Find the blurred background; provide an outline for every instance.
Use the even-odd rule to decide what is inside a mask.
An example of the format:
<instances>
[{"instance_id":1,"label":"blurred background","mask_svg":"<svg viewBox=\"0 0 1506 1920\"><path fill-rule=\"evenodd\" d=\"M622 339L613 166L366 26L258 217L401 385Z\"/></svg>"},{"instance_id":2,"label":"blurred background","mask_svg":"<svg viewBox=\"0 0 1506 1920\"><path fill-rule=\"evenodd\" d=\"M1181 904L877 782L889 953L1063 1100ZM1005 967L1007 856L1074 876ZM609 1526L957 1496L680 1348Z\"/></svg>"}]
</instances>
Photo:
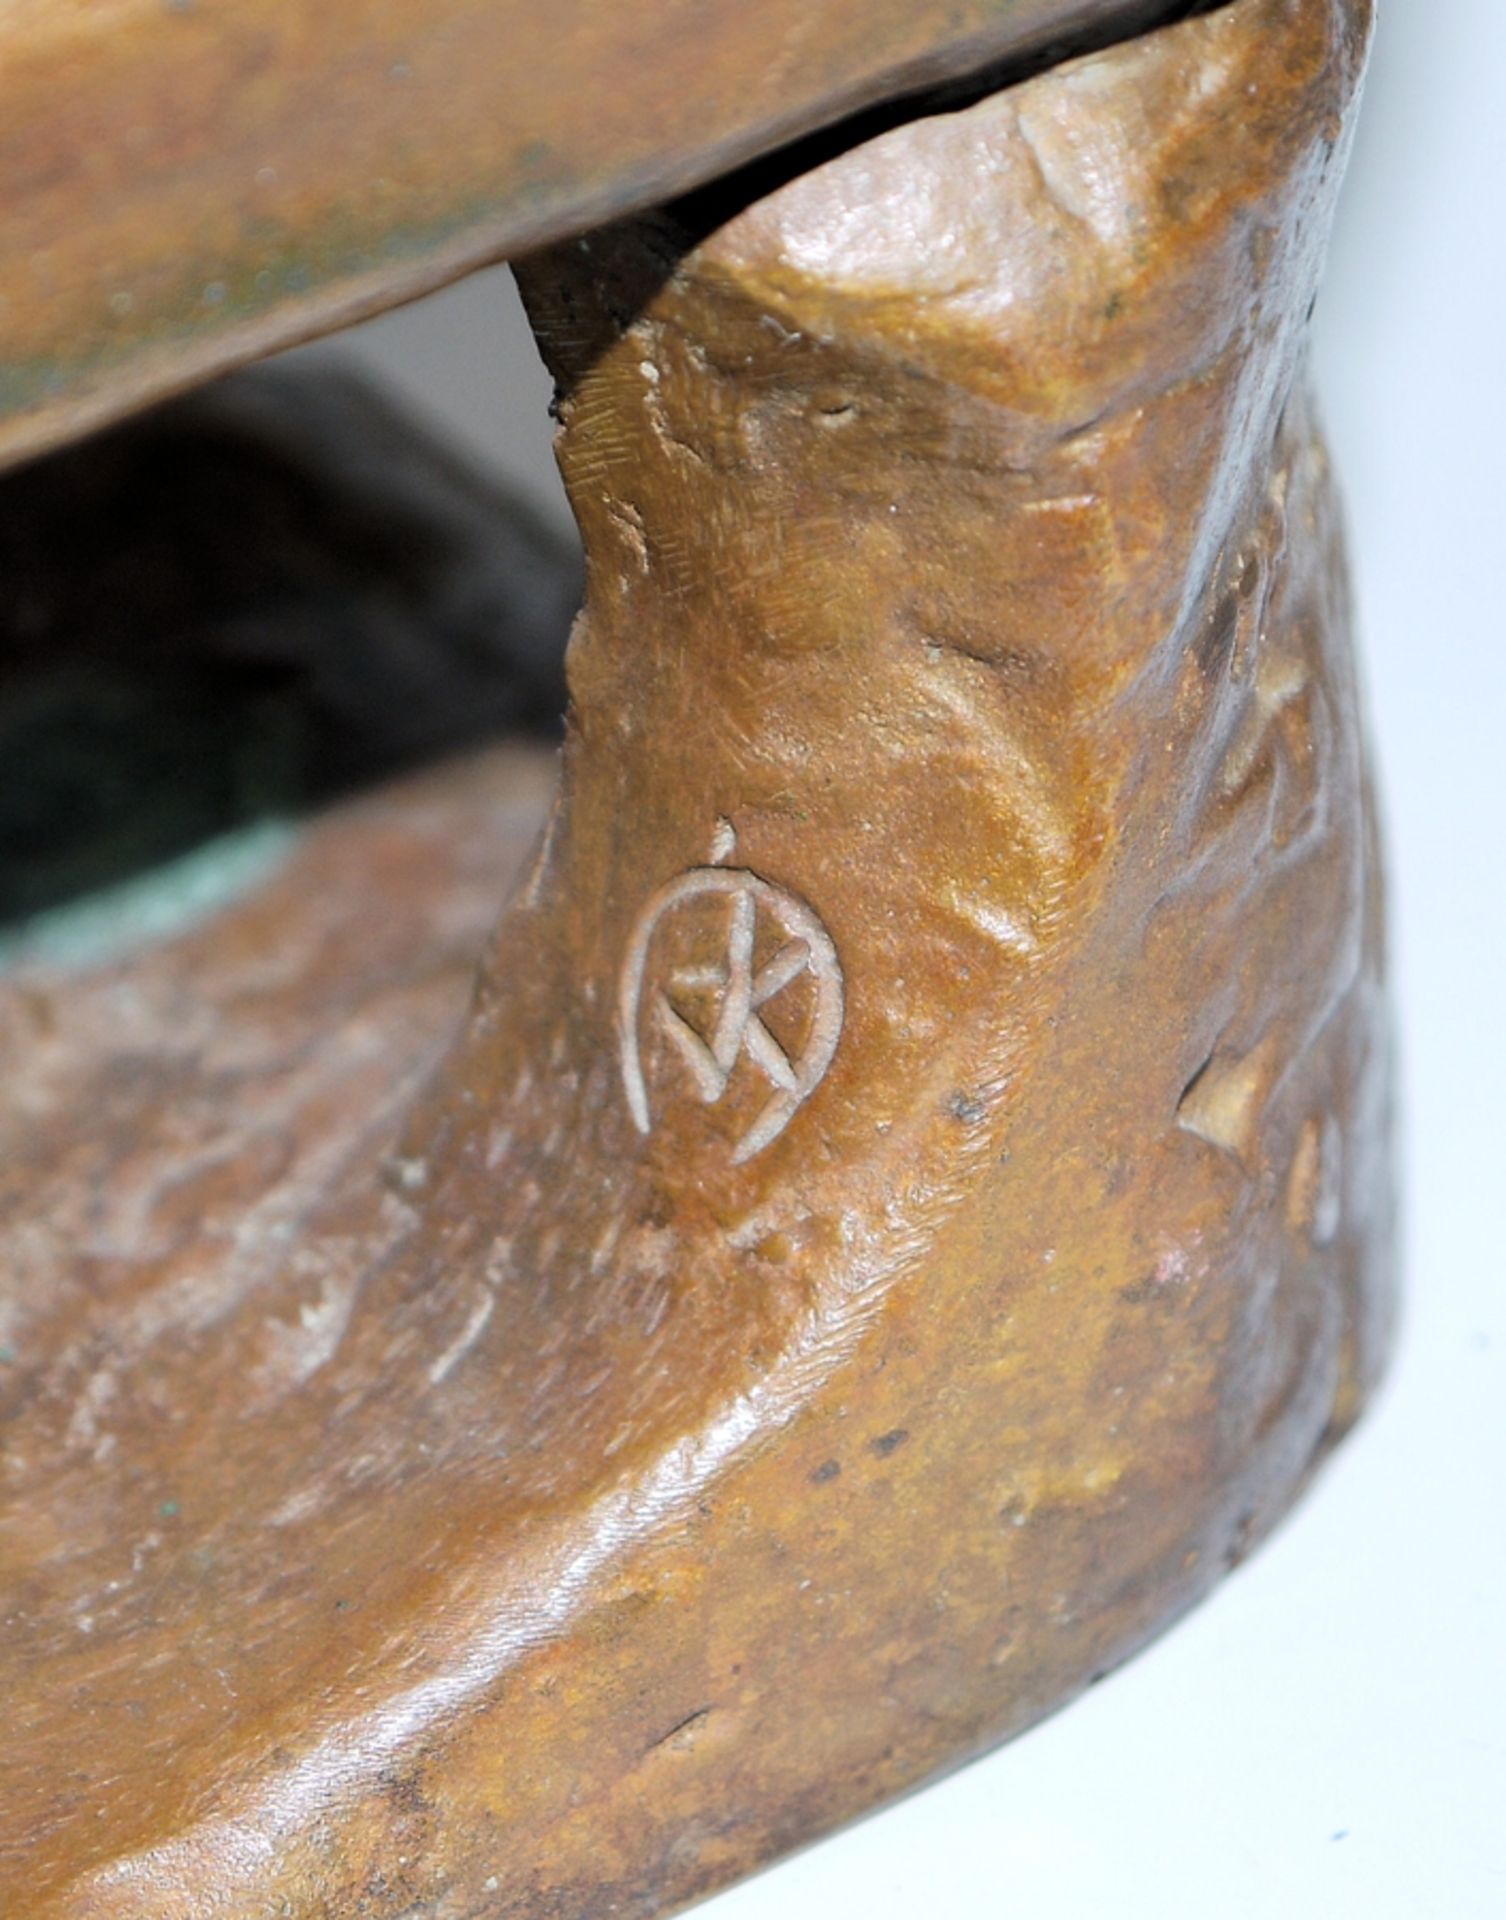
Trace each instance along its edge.
<instances>
[{"instance_id":1,"label":"blurred background","mask_svg":"<svg viewBox=\"0 0 1506 1920\"><path fill-rule=\"evenodd\" d=\"M915 1913L1017 1915L1033 1920L1332 1920L1499 1920L1506 1915L1506 1020L1506 639L1502 617L1506 494L1506 7L1498 0L1383 0L1376 58L1315 330L1319 385L1349 510L1363 661L1389 831L1395 964L1404 1065L1407 1289L1398 1355L1381 1403L1288 1524L1197 1615L1076 1704L1018 1743L719 1899L720 1920L912 1920ZM359 359L488 468L508 476L561 527L568 519L551 459L546 383L507 275L495 272L306 354Z\"/></svg>"}]
</instances>

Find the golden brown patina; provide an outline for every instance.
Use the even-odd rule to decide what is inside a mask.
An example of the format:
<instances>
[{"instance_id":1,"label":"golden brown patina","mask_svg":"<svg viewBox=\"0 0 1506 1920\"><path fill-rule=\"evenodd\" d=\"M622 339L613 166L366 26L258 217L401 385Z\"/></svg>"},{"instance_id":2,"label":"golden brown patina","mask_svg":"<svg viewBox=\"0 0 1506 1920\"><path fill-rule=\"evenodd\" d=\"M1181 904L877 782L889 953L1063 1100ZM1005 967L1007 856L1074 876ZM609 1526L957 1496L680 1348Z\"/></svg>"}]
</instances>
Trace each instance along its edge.
<instances>
[{"instance_id":1,"label":"golden brown patina","mask_svg":"<svg viewBox=\"0 0 1506 1920\"><path fill-rule=\"evenodd\" d=\"M233 364L413 296L466 270L660 199L867 103L1086 31L1124 33L1175 10L1176 0L658 0L98 0L0 0L0 463L51 444Z\"/></svg>"},{"instance_id":2,"label":"golden brown patina","mask_svg":"<svg viewBox=\"0 0 1506 1920\"><path fill-rule=\"evenodd\" d=\"M690 1899L1035 1720L1188 1607L1271 1526L1357 1412L1382 1360L1389 1312L1389 1190L1380 907L1332 486L1301 373L1304 334L1365 52L1369 0L1237 0L1237 4L873 139L744 207L705 201L535 260L524 286L561 389L562 462L589 553L562 787L545 840L487 955L475 1005L420 1099L406 1100L452 1013L455 974L422 986L422 958L475 929L444 848L491 776L456 772L429 805L434 851L372 847L370 815L326 830L369 864L378 913L352 912L350 869L302 870L196 939L104 977L10 982L4 1119L9 1228L4 1829L0 1906L44 1920L169 1920L195 1914L649 1915Z\"/></svg>"}]
</instances>

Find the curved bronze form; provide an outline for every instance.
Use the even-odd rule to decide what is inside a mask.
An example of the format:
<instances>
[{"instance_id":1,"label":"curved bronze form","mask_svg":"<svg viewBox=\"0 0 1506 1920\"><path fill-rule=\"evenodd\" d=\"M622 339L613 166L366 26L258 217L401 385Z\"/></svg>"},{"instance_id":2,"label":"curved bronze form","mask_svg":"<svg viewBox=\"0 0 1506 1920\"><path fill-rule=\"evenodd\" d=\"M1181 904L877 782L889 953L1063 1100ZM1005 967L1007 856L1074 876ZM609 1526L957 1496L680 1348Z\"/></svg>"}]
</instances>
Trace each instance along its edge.
<instances>
[{"instance_id":1,"label":"curved bronze form","mask_svg":"<svg viewBox=\"0 0 1506 1920\"><path fill-rule=\"evenodd\" d=\"M1124 34L1177 10L1180 0L651 0L149 0L5 0L0 26L0 464L69 438L235 364L411 298L469 270L652 203L867 105L1084 35Z\"/></svg>"},{"instance_id":2,"label":"curved bronze form","mask_svg":"<svg viewBox=\"0 0 1506 1920\"><path fill-rule=\"evenodd\" d=\"M687 1901L1035 1721L1189 1607L1274 1523L1357 1413L1382 1361L1390 1312L1389 1104L1379 894L1332 482L1303 377L1303 342L1367 48L1369 0L1243 0L862 142L750 202L733 188L542 253L520 275L559 393L561 461L589 554L561 791L457 1029L460 936L475 925L477 871L506 865L491 761L328 823L273 886L128 969L71 983L32 978L12 1004L4 1169L26 1212L5 1273L12 1505L1 1907L42 1920L162 1920L192 1914L648 1915Z\"/></svg>"}]
</instances>

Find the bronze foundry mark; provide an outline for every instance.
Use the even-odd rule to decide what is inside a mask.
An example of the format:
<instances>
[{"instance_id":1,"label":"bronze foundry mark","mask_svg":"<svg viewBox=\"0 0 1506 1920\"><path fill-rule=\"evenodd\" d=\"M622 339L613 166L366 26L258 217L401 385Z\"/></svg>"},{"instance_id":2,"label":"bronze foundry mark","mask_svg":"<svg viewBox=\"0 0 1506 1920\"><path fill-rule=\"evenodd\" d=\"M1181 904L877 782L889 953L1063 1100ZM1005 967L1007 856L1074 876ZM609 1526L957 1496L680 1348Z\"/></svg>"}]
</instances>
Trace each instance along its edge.
<instances>
[{"instance_id":1,"label":"bronze foundry mark","mask_svg":"<svg viewBox=\"0 0 1506 1920\"><path fill-rule=\"evenodd\" d=\"M732 829L722 822L712 845L712 864L686 871L653 894L639 913L624 962L619 998L623 1077L629 1107L638 1130L646 1135L654 1128L640 1038L645 1020L660 1032L703 1104L714 1105L724 1097L738 1062L745 1056L771 1087L769 1097L732 1151L732 1164L744 1163L776 1140L827 1073L838 1047L844 1015L844 982L836 948L820 918L804 900L751 872L716 864L733 851ZM687 915L686 909L709 896L726 902L725 943L721 956L674 968L665 987L645 995L650 950L660 927L682 919L705 941L705 917ZM813 985L812 1007L801 1043L782 1044L764 1020L762 1010L808 975ZM693 995L702 1009L699 1021L684 1010L686 997ZM708 995L716 1009L709 1028L703 1012ZM761 943L769 957L757 963ZM770 933L778 943L769 951Z\"/></svg>"}]
</instances>

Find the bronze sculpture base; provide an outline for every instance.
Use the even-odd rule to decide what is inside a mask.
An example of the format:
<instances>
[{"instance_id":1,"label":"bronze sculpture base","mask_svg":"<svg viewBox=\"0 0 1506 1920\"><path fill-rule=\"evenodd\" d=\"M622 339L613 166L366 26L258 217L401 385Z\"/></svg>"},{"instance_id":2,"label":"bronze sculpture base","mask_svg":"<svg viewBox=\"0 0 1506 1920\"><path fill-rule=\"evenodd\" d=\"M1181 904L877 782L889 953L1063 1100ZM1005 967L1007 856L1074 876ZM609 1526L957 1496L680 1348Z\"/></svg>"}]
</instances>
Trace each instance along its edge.
<instances>
[{"instance_id":1,"label":"bronze sculpture base","mask_svg":"<svg viewBox=\"0 0 1506 1920\"><path fill-rule=\"evenodd\" d=\"M454 971L415 986L411 956L474 938L469 879L436 854L494 776L484 767L403 802L368 919L347 920L348 869L239 906L197 960L241 995L146 1059L132 1043L140 983L99 987L86 1093L46 985L12 996L11 1161L28 1214L9 1254L14 1452L7 1806L29 1843L8 1901L36 1916L652 1914L691 1899L1039 1718L1191 1605L1273 1523L1357 1412L1381 1362L1390 1306L1380 909L1331 482L1300 378L1302 340L1366 42L1363 0L1239 0L1236 5L866 142L742 207L724 193L534 260L524 286L560 387L561 457L589 554L563 778L545 839L485 960L475 1006L420 1098L407 1093L453 1003ZM347 998L353 936L370 971L371 1010ZM330 830L373 861L369 813Z\"/></svg>"}]
</instances>

